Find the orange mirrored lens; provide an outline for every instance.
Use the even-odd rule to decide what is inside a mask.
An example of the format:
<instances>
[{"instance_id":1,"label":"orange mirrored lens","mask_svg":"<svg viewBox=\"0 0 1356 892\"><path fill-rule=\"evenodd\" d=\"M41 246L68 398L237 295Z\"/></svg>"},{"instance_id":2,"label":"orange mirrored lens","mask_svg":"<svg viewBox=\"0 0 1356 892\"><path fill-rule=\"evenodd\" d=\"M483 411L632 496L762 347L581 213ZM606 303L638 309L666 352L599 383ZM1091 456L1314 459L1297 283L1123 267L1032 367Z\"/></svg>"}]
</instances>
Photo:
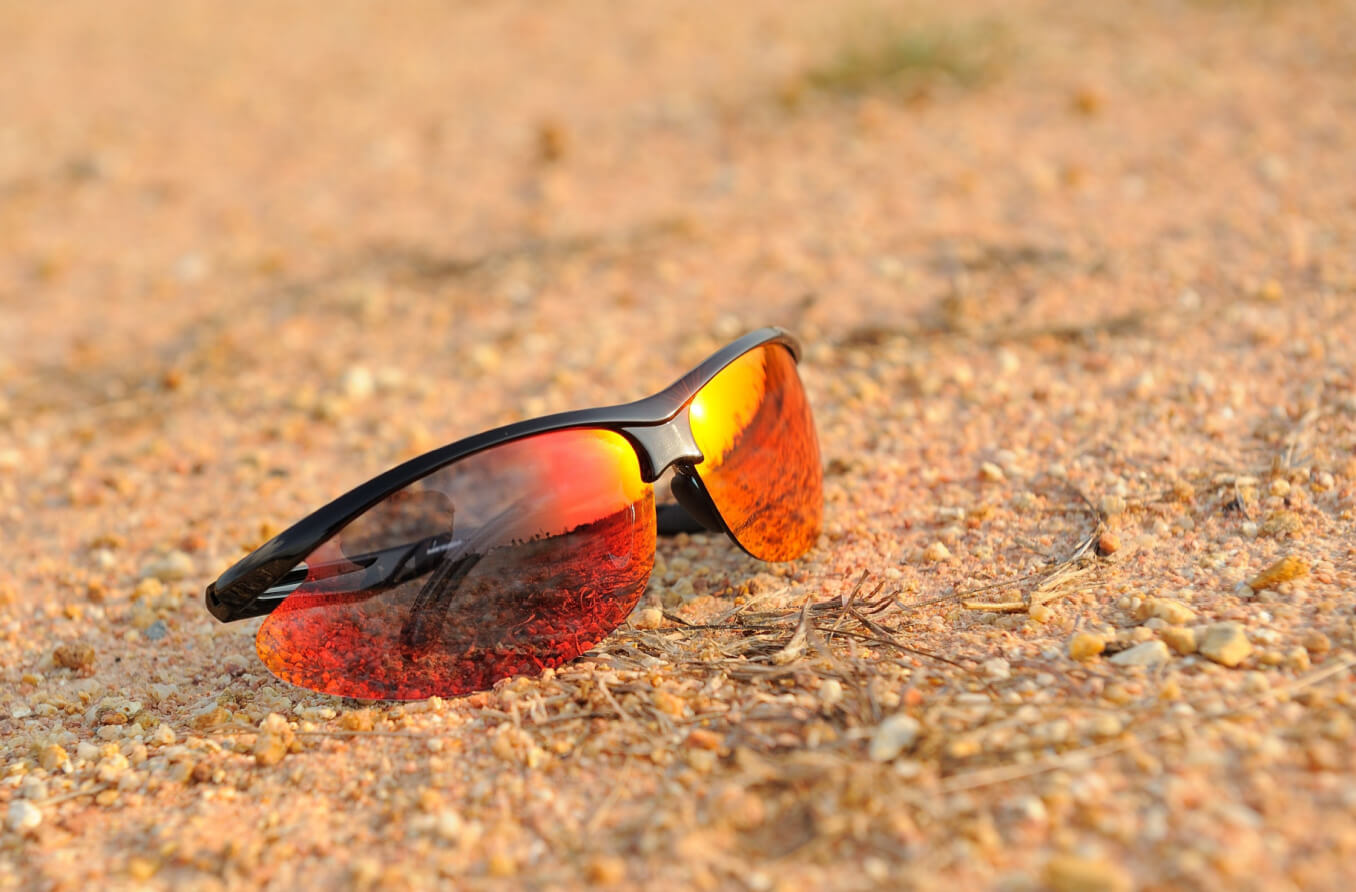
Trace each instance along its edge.
<instances>
[{"instance_id":1,"label":"orange mirrored lens","mask_svg":"<svg viewBox=\"0 0 1356 892\"><path fill-rule=\"evenodd\" d=\"M307 579L268 616L256 637L259 656L273 673L287 682L336 695L372 699L411 699L455 695L483 689L508 676L536 673L578 657L616 628L631 611L648 581L656 547L652 488L641 481L635 451L620 434L594 430L566 430L518 440L469 456L386 498L306 558Z\"/></svg>"},{"instance_id":2,"label":"orange mirrored lens","mask_svg":"<svg viewBox=\"0 0 1356 892\"><path fill-rule=\"evenodd\" d=\"M693 435L705 458L696 468L721 515L740 545L757 558L773 561L794 559L810 548L819 533L822 517L822 469L812 415L790 351L778 344L767 344L745 354L717 374L694 398L689 414Z\"/></svg>"}]
</instances>

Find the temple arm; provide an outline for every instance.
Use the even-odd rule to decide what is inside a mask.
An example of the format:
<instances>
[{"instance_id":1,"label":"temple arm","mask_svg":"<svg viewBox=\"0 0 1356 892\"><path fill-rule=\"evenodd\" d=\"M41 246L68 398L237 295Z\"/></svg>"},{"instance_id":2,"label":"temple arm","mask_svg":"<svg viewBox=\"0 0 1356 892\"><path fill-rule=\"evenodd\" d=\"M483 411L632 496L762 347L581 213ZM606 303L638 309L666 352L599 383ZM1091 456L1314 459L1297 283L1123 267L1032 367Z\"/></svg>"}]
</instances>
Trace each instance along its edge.
<instances>
[{"instance_id":1,"label":"temple arm","mask_svg":"<svg viewBox=\"0 0 1356 892\"><path fill-rule=\"evenodd\" d=\"M365 598L429 573L442 562L444 553L459 546L462 540L454 539L450 532L406 544L329 562L301 563L260 595L239 618L263 615L271 612L295 590L306 584L308 596L331 594L339 598L360 593Z\"/></svg>"},{"instance_id":2,"label":"temple arm","mask_svg":"<svg viewBox=\"0 0 1356 892\"><path fill-rule=\"evenodd\" d=\"M341 561L299 564L261 594L247 609L238 614L237 619L269 614L295 590L306 584L308 595L332 594L338 597L359 593L373 595L427 574L443 563L445 553L458 548L463 542L446 533L407 544L358 555ZM656 505L657 533L661 536L704 532L708 529L677 503Z\"/></svg>"}]
</instances>

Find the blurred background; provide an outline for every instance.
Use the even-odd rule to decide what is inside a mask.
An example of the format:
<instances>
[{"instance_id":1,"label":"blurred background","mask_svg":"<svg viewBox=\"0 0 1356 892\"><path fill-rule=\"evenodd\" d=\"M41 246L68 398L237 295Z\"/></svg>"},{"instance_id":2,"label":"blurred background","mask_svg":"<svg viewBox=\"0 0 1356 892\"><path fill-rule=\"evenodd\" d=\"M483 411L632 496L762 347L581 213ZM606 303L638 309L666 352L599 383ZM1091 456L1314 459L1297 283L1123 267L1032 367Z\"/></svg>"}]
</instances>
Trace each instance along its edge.
<instances>
[{"instance_id":1,"label":"blurred background","mask_svg":"<svg viewBox=\"0 0 1356 892\"><path fill-rule=\"evenodd\" d=\"M609 3L413 2L394 10L363 3L156 4L125 1L1 7L0 274L5 362L64 366L73 354L105 357L113 378L142 364L190 368L212 337L245 320L262 330L301 316L327 319L346 356L381 323L425 320L409 359L446 376L465 372L468 316L500 338L534 330L534 311L556 302L625 330L652 316L678 316L702 331L727 314L742 327L772 318L843 327L886 317L901 325L971 267L1076 265L1200 284L1237 260L1237 278L1274 276L1350 235L1349 134L1353 22L1349 4L1206 0L1117 4L963 2L944 9L904 2ZM240 361L308 380L277 343ZM1314 179L1332 187L1296 200L1296 182ZM998 240L1012 256L976 257Z\"/></svg>"}]
</instances>

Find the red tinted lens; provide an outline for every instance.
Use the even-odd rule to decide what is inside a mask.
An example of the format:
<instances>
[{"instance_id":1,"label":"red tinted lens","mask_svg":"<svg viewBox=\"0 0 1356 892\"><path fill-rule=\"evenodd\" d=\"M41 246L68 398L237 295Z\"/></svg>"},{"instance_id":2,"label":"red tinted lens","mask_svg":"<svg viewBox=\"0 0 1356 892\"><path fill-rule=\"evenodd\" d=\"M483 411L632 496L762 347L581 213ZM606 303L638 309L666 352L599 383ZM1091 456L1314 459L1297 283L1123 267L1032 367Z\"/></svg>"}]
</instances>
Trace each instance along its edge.
<instances>
[{"instance_id":1,"label":"red tinted lens","mask_svg":"<svg viewBox=\"0 0 1356 892\"><path fill-rule=\"evenodd\" d=\"M307 579L263 623L256 638L259 656L273 673L287 682L336 695L374 699L409 699L455 695L483 689L508 676L537 673L577 657L615 629L629 615L645 586L654 560L655 516L651 487L641 481L635 451L620 434L594 430L568 430L518 440L469 456L390 496L313 552L306 560Z\"/></svg>"},{"instance_id":2,"label":"red tinted lens","mask_svg":"<svg viewBox=\"0 0 1356 892\"><path fill-rule=\"evenodd\" d=\"M790 350L778 344L767 344L748 352L725 368L698 392L689 408L693 435L705 458L696 468L713 501L738 542L754 556L769 561L790 560L804 553L814 542L821 526L823 501L820 455L811 411Z\"/></svg>"}]
</instances>

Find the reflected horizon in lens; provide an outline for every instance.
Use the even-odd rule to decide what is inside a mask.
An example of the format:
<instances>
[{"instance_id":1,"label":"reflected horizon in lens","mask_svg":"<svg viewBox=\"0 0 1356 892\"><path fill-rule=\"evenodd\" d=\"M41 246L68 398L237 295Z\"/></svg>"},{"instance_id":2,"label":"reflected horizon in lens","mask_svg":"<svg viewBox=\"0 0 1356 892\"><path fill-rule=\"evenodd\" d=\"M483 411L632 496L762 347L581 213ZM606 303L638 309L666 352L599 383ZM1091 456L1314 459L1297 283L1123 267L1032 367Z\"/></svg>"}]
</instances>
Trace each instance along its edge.
<instances>
[{"instance_id":1,"label":"reflected horizon in lens","mask_svg":"<svg viewBox=\"0 0 1356 892\"><path fill-rule=\"evenodd\" d=\"M308 579L266 619L257 636L258 655L278 678L318 691L367 699L413 699L469 693L512 675L534 674L578 657L623 622L643 591L654 561L655 527L652 489L641 481L634 449L618 433L569 429L514 441L462 459L388 499L308 556ZM412 519L401 507L415 508L424 516ZM383 524L393 532L383 541Z\"/></svg>"},{"instance_id":2,"label":"reflected horizon in lens","mask_svg":"<svg viewBox=\"0 0 1356 892\"><path fill-rule=\"evenodd\" d=\"M767 344L748 352L717 374L694 398L689 414L694 438L705 457L695 468L731 533L750 554L763 560L782 561L797 558L814 544L822 523L823 499L820 455L812 414L791 352L780 344Z\"/></svg>"}]
</instances>

